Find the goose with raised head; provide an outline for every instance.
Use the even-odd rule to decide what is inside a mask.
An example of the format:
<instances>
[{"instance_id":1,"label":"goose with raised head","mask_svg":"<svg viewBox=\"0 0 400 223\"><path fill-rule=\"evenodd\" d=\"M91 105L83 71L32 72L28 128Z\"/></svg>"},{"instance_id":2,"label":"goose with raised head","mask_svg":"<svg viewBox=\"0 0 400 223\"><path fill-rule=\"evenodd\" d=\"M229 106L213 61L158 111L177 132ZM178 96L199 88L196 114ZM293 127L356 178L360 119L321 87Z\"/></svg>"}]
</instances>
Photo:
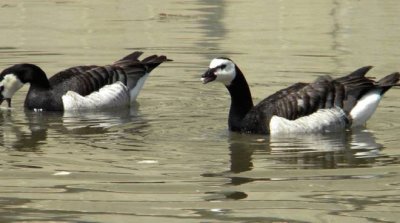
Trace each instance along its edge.
<instances>
[{"instance_id":1,"label":"goose with raised head","mask_svg":"<svg viewBox=\"0 0 400 223\"><path fill-rule=\"evenodd\" d=\"M364 76L372 67L368 66L358 69L346 76L334 79L329 76L321 76L311 83L296 83L269 96L254 106L248 84L243 74L239 68L231 59L220 57L212 60L208 69L201 77L204 84L214 81L223 83L229 91L231 98L231 103L228 122L229 130L245 133L264 134L298 133L325 132L336 131L359 126L363 126L375 111L384 93L394 86L398 86L400 76L398 72L386 76L377 82Z\"/></svg>"},{"instance_id":2,"label":"goose with raised head","mask_svg":"<svg viewBox=\"0 0 400 223\"><path fill-rule=\"evenodd\" d=\"M86 110L110 108L118 106L128 105L135 100L144 84L145 81L151 71L163 62L171 61L164 56L153 55L139 61L139 58L143 52L136 51L109 65L102 66L94 65L76 66L62 71L54 75L48 79L44 71L39 67L33 64L17 64L3 70L0 74L0 105L5 99L11 108L11 97L25 84L29 82L30 86L25 101L24 105L27 109L36 110L56 111L77 110Z\"/></svg>"}]
</instances>

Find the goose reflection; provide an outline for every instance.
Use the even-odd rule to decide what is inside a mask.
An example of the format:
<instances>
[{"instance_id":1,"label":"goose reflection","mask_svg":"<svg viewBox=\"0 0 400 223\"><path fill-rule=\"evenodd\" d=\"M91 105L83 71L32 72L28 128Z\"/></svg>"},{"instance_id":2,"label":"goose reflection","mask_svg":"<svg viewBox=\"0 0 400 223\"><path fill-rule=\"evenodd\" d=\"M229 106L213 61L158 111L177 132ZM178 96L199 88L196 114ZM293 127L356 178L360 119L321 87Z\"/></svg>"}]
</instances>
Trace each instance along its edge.
<instances>
[{"instance_id":1,"label":"goose reflection","mask_svg":"<svg viewBox=\"0 0 400 223\"><path fill-rule=\"evenodd\" d=\"M115 131L122 131L137 134L141 134L143 128L149 125L144 119L138 115L138 104L134 106L105 111L96 111L66 112L62 113L56 112L36 112L25 110L24 115L20 113L14 113L8 109L4 109L0 110L0 123L2 123L0 130L1 138L0 145L6 148L21 151L36 151L41 149L48 141L48 135L52 135L50 138L57 140L58 136L65 138L66 134L72 141L77 140L94 135L103 135Z\"/></svg>"},{"instance_id":2,"label":"goose reflection","mask_svg":"<svg viewBox=\"0 0 400 223\"><path fill-rule=\"evenodd\" d=\"M32 121L28 121L28 125L25 120L20 120L14 116L11 110L7 109L5 110L0 110L0 123L2 123L1 128L1 146L7 148L12 148L21 151L36 151L39 146L45 143L45 141L47 138L47 128L42 127L47 123L38 122L34 120ZM29 120L29 116L25 117Z\"/></svg>"},{"instance_id":3,"label":"goose reflection","mask_svg":"<svg viewBox=\"0 0 400 223\"><path fill-rule=\"evenodd\" d=\"M326 134L319 134L287 136L272 136L268 138L257 138L257 136L250 136L232 133L230 136L230 157L231 161L230 172L237 173L252 170L255 157L264 165L270 168L284 168L288 169L297 168L314 168L321 169L347 167L356 167L372 165L381 154L382 145L376 142L372 132L365 129L338 133Z\"/></svg>"}]
</instances>

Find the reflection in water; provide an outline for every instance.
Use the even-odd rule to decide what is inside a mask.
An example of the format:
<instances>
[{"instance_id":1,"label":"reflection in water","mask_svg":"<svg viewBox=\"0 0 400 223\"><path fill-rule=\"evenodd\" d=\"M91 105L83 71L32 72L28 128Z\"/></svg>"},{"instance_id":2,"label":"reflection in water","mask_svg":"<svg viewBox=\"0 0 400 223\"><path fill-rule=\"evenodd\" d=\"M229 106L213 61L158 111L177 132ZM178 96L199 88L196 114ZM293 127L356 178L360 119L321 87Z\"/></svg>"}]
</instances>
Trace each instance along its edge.
<instances>
[{"instance_id":1,"label":"reflection in water","mask_svg":"<svg viewBox=\"0 0 400 223\"><path fill-rule=\"evenodd\" d=\"M375 139L371 132L364 130L356 130L351 132L350 131L321 135L303 135L285 138L286 137L279 137L270 139L269 147L271 159L275 160L278 168L289 165L294 165L294 168L320 168L327 169L345 167L357 167L369 165L375 163L375 158L380 157L380 150L383 146L375 142ZM283 166L279 165L283 162Z\"/></svg>"},{"instance_id":2,"label":"reflection in water","mask_svg":"<svg viewBox=\"0 0 400 223\"><path fill-rule=\"evenodd\" d=\"M201 25L201 29L206 37L197 42L200 48L205 48L210 50L216 54L221 54L220 50L219 42L224 40L225 35L226 37L227 30L225 26L222 21L225 16L225 12L226 6L224 1L202 0L197 3L202 6L199 10L205 12L205 19L200 20L199 22ZM209 60L208 56L206 60Z\"/></svg>"},{"instance_id":3,"label":"reflection in water","mask_svg":"<svg viewBox=\"0 0 400 223\"><path fill-rule=\"evenodd\" d=\"M2 122L1 130L2 140L1 145L7 148L12 148L23 151L35 151L40 145L44 143L47 138L47 127L42 126L47 124L41 120L35 120L29 121L28 126L22 125L19 121L15 120L15 115L11 114L14 112L10 109L2 109L0 112L1 124Z\"/></svg>"},{"instance_id":4,"label":"reflection in water","mask_svg":"<svg viewBox=\"0 0 400 223\"><path fill-rule=\"evenodd\" d=\"M361 222L394 222L398 219L399 155L397 147L399 118L394 115L399 106L395 91L386 99L369 127L378 133L352 132L336 135L273 138L226 133L227 94L218 85L205 89L198 80L198 74L207 61L216 56L232 56L246 64L255 100L299 79L313 80L317 72L322 71L336 74L373 62L378 69L394 70L399 65L397 50L399 42L397 1L329 1L143 1L139 5L121 1L43 1L3 0L0 16L3 21L0 38L0 64L6 65L23 62L44 64L49 71L81 63L107 62L133 48L145 51L164 52L176 60L147 82L140 101L142 117L128 111L63 115L0 110L0 147L4 145L1 160L0 183L0 222L164 222ZM26 94L17 94L15 100L22 103ZM66 171L70 175L54 175ZM384 144L385 150L374 141Z\"/></svg>"},{"instance_id":5,"label":"reflection in water","mask_svg":"<svg viewBox=\"0 0 400 223\"><path fill-rule=\"evenodd\" d=\"M373 134L366 130L358 130L350 132L349 131L331 134L298 135L294 136L276 136L266 139L232 133L230 141L231 161L230 172L237 173L247 171L253 169L253 164L252 157L254 153L264 153L266 158L262 162L270 168L317 168L319 169L366 166L376 162L376 158L381 157L380 150L383 145L376 143Z\"/></svg>"},{"instance_id":6,"label":"reflection in water","mask_svg":"<svg viewBox=\"0 0 400 223\"><path fill-rule=\"evenodd\" d=\"M257 181L281 181L335 179L354 179L360 176L347 175L335 176L281 177L270 178L268 177L244 177L236 174L252 170L257 162L261 165L269 169L330 169L334 168L367 166L376 163L378 158L383 157L380 153L382 146L376 142L372 133L366 130L356 130L329 134L272 136L266 139L260 135L250 135L234 133L230 133L230 170L219 173L206 173L201 175L204 177L220 177L229 179L228 185L232 185L236 186L251 183ZM248 198L246 192L238 191L222 190L216 191L206 192L205 200L210 201L232 199L238 200ZM256 157L261 160L252 160ZM381 177L379 176L370 176L373 177Z\"/></svg>"},{"instance_id":7,"label":"reflection in water","mask_svg":"<svg viewBox=\"0 0 400 223\"><path fill-rule=\"evenodd\" d=\"M141 132L140 129L145 128L148 124L138 116L137 112L138 106L134 105L129 108L121 108L114 111L97 111L63 112L65 113L53 112L36 112L25 110L24 116L10 109L4 109L0 110L0 122L3 123L1 129L2 140L1 145L7 148L11 148L20 151L35 151L48 142L48 135L52 133L52 137L56 139L60 137L69 139L78 138L82 139L86 137L90 137L94 135L100 135L109 133L114 126L118 126L116 131L132 132L136 134ZM124 124L129 124L129 129L124 128ZM131 125L133 122L137 125Z\"/></svg>"},{"instance_id":8,"label":"reflection in water","mask_svg":"<svg viewBox=\"0 0 400 223\"><path fill-rule=\"evenodd\" d=\"M240 191L215 191L211 192L207 192L204 194L208 195L204 198L204 200L208 201L212 201L231 200L239 200L247 198L249 196L245 193Z\"/></svg>"},{"instance_id":9,"label":"reflection in water","mask_svg":"<svg viewBox=\"0 0 400 223\"><path fill-rule=\"evenodd\" d=\"M230 169L231 172L236 173L247 171L251 170L253 168L252 157L254 151L258 149L263 149L261 148L254 148L257 147L262 146L263 148L263 145L257 144L252 144L254 143L249 144L247 141L246 135L231 133L230 145L229 149L230 149L231 164Z\"/></svg>"}]
</instances>

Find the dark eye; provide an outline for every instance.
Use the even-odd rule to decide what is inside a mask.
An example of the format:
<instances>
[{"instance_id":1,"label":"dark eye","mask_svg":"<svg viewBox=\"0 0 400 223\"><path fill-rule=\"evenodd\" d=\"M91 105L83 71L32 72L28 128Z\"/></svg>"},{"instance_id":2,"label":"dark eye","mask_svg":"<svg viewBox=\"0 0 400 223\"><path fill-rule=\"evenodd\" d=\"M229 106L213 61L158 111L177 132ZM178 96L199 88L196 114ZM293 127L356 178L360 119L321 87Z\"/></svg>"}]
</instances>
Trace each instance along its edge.
<instances>
[{"instance_id":1,"label":"dark eye","mask_svg":"<svg viewBox=\"0 0 400 223\"><path fill-rule=\"evenodd\" d=\"M220 69L222 70L226 68L226 64L222 64L221 66L220 64Z\"/></svg>"},{"instance_id":2,"label":"dark eye","mask_svg":"<svg viewBox=\"0 0 400 223\"><path fill-rule=\"evenodd\" d=\"M4 86L0 86L0 92L3 92L4 88Z\"/></svg>"}]
</instances>

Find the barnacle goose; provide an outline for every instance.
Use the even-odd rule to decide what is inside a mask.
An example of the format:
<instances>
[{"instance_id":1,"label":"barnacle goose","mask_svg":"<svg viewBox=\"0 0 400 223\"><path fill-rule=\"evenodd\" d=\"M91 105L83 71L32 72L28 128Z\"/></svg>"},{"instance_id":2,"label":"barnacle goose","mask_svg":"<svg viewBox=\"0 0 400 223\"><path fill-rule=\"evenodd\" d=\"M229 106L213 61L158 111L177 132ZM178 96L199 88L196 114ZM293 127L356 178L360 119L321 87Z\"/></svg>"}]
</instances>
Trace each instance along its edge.
<instances>
[{"instance_id":1,"label":"barnacle goose","mask_svg":"<svg viewBox=\"0 0 400 223\"><path fill-rule=\"evenodd\" d=\"M229 91L231 98L231 104L228 123L230 130L244 133L265 134L324 132L336 131L357 126L363 126L375 111L384 93L393 86L399 86L398 82L400 76L398 72L388 75L377 82L364 76L372 67L368 66L358 69L346 76L334 79L329 76L321 76L311 83L297 83L287 88L278 91L254 106L248 84L243 74L239 68L231 59L220 57L212 60L208 70L201 76L204 84L214 81L222 82Z\"/></svg>"},{"instance_id":2,"label":"barnacle goose","mask_svg":"<svg viewBox=\"0 0 400 223\"><path fill-rule=\"evenodd\" d=\"M78 66L69 68L58 73L48 79L44 71L36 65L27 63L14 65L4 70L0 74L0 105L5 99L11 108L11 98L24 84L29 83L30 87L25 100L25 107L32 110L63 111L97 109L110 108L123 105L128 105L135 100L144 84L145 81L151 71L163 62L171 61L164 56L153 55L141 60L138 59L143 52L136 51L109 65L102 66L92 65Z\"/></svg>"}]
</instances>

